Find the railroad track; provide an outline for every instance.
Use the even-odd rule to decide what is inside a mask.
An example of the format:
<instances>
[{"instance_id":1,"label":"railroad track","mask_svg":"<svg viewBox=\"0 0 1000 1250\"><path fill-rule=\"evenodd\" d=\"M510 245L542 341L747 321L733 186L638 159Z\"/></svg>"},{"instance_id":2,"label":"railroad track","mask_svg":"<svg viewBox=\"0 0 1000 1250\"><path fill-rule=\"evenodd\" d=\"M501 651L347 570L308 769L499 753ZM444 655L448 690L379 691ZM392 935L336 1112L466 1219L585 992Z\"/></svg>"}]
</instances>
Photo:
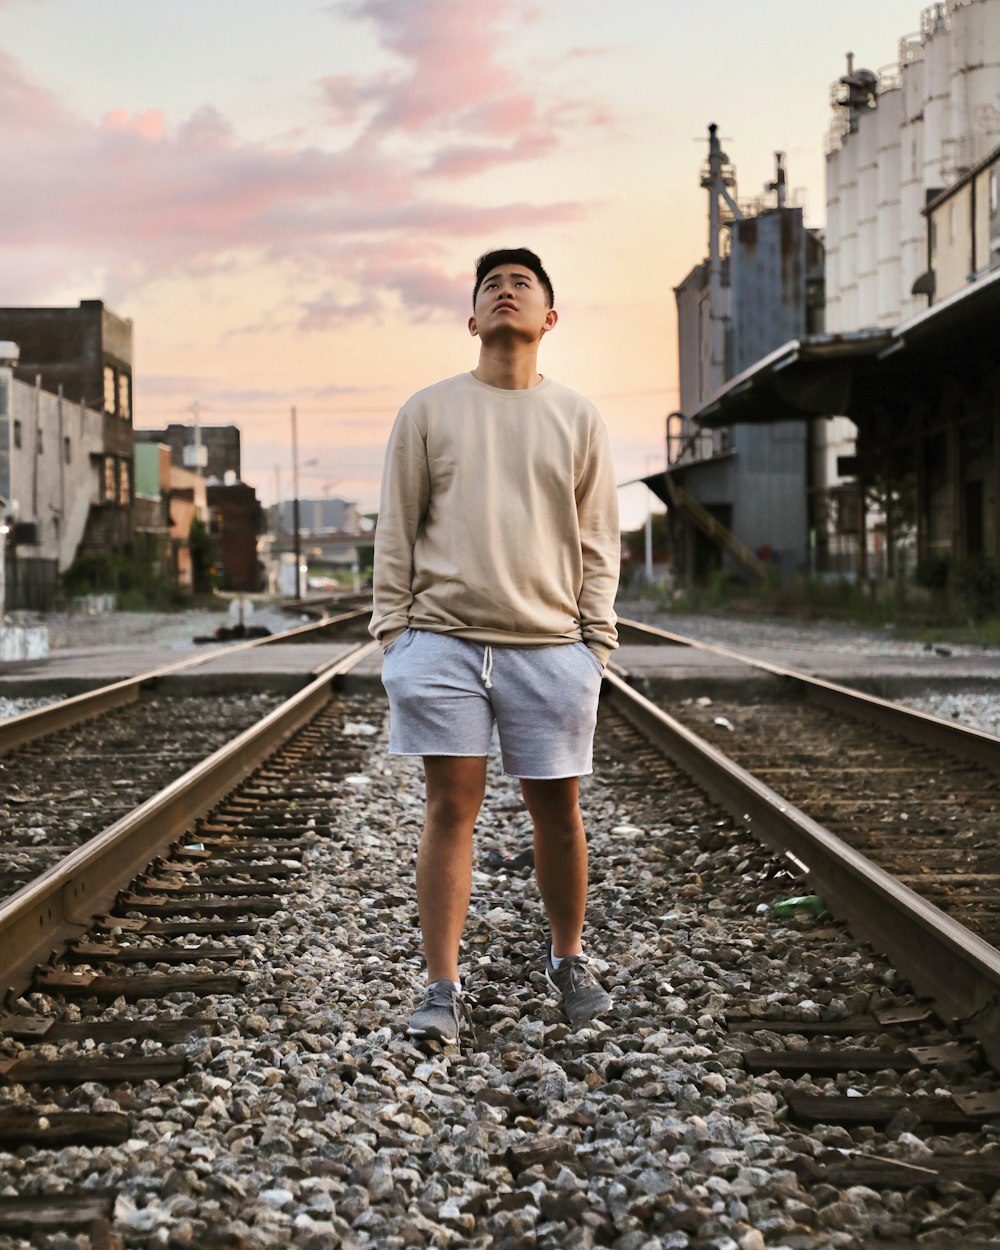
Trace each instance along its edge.
<instances>
[{"instance_id":1,"label":"railroad track","mask_svg":"<svg viewBox=\"0 0 1000 1250\"><path fill-rule=\"evenodd\" d=\"M829 907L888 957L936 1003L942 1016L962 1022L979 1037L994 1065L1000 1065L1000 954L991 940L997 933L1000 897L990 834L997 828L997 799L1000 794L1000 738L825 681L626 620L622 632L627 640L698 647L727 659L737 659L774 678L803 708L778 700L760 707L732 708L734 720L713 707L711 720L688 705L688 717L713 736L714 744L633 691L613 672L606 683L614 703L704 785L708 793L773 849L790 857ZM934 904L943 902L962 917L958 921ZM774 789L760 776L765 770L777 783ZM812 781L818 759L825 772ZM834 795L832 777L839 776L839 794ZM849 753L845 764L840 756L846 742Z\"/></svg>"},{"instance_id":2,"label":"railroad track","mask_svg":"<svg viewBox=\"0 0 1000 1250\"><path fill-rule=\"evenodd\" d=\"M370 607L359 607L324 616L316 621L261 638L207 648L196 655L86 692L0 721L0 755L63 729L73 727L113 709L131 704L157 688L164 678L192 671L209 663L224 654L228 656L265 646L316 641L325 634L332 632L348 639L365 629L371 611Z\"/></svg>"},{"instance_id":3,"label":"railroad track","mask_svg":"<svg viewBox=\"0 0 1000 1250\"><path fill-rule=\"evenodd\" d=\"M877 891L889 928L902 925L896 906L915 907L911 892L827 836L816 843L840 865L830 869L812 844L819 826L781 797L767 816L768 788L742 771L612 674L605 683L597 778L586 788L596 872L591 921L626 974L614 986L622 1018L613 1035L572 1035L540 994L524 953L524 934L532 929L529 870L509 866L523 836L517 800L502 792L489 811L479 889L506 894L501 907L483 905L468 946L474 975L473 1052L486 1062L458 1061L455 1078L477 1106L484 1088L465 1084L475 1072L528 1064L529 1076L497 1087L484 1122L514 1135L503 1157L510 1202L480 1200L443 1221L455 1237L481 1214L515 1236L509 1215L532 1207L532 1168L575 1165L555 1141L598 1141L621 1107L662 1152L670 1109L705 1115L725 1092L737 1061L801 1127L812 1148L791 1153L797 1196L875 1186L901 1194L916 1184L940 1196L951 1185L988 1197L1000 1186L989 1127L1000 1115L992 1070L992 1008L985 988L997 953L980 938L952 947L952 986L928 1003L830 921L801 916L777 923L769 909L777 897L798 891L804 863L810 884L864 937L858 875ZM385 707L366 696L330 697L362 655L358 652L167 790L99 835L0 909L0 967L14 990L0 1026L11 1061L2 1076L22 1109L25 1091L38 1090L33 1111L0 1112L0 1146L62 1151L81 1141L98 1157L144 1129L142 1081L209 1104L212 1047L196 1039L219 1025L277 1042L273 1019L293 1016L279 988L260 976L261 926L290 913L315 861L313 897L337 913L334 961L354 977L355 1043L333 1054L342 1087L346 1063L360 1092L330 1112L314 1093L295 1107L298 1120L372 1141L372 1159L345 1172L344 1211L360 1200L350 1191L373 1182L380 1152L409 1151L418 1161L424 1133L394 1094L374 1092L388 1064L412 1087L426 1058L381 1026L406 1013L394 962L416 974L413 938L400 935L412 922L408 865L398 855L399 835L413 841L420 806L413 763L375 767ZM22 1208L0 1202L0 1227L41 1233L45 1203L61 1229L90 1229L92 1245L113 1244L112 1225L142 1230L134 1185L122 1194L63 1193L57 1199L30 1167ZM604 1235L685 1230L712 1215L645 1198L621 1216L607 1194L590 1225ZM549 1079L595 1097L552 1137L516 1124L548 1124L550 1109L523 1082ZM656 1070L657 1046L698 1066L713 1049L721 1056L696 1097ZM733 731L703 723L715 707L691 711L692 723L727 746L752 738L741 708L724 709ZM73 1089L118 1089L118 1112L101 1096L87 1112L60 1109ZM916 1164L898 1144L901 1123L931 1135ZM943 942L958 926L918 901L915 912ZM567 1197L547 1207L581 1228L585 1207ZM307 1011L292 1036L301 1054L314 1049ZM970 992L980 1004L958 1037L953 1027ZM902 1236L913 1231L897 1210L880 1228ZM741 1117L759 1124L763 1112L747 1093ZM386 1120L362 1112L367 1097L388 1108ZM362 800L379 790L384 807L369 815ZM124 1003L124 1020L106 1019L111 999ZM203 1106L188 1128L211 1132ZM268 1138L259 1125L246 1133L252 1147ZM854 960L864 971L824 978ZM733 817L706 804L701 786ZM68 1062L59 1048L88 1049ZM778 858L754 843L762 835ZM804 1003L800 983L814 979Z\"/></svg>"}]
</instances>

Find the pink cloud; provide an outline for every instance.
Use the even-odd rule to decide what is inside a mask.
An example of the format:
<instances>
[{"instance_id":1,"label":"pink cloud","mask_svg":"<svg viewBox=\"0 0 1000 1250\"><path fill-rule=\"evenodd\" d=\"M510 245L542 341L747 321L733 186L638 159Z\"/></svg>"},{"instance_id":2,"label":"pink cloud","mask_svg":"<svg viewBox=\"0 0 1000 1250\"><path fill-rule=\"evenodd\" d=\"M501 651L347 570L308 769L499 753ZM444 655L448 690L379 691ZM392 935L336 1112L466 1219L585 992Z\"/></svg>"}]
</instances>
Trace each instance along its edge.
<instances>
[{"instance_id":1,"label":"pink cloud","mask_svg":"<svg viewBox=\"0 0 1000 1250\"><path fill-rule=\"evenodd\" d=\"M395 87L378 81L342 85L341 105L349 110L355 95L389 119L439 118L443 140L433 155L381 141L377 134L338 149L298 146L288 138L268 144L243 140L219 111L208 104L178 122L155 107L135 112L111 106L98 124L77 115L12 59L0 51L0 133L8 166L18 172L13 192L0 198L0 256L8 302L39 302L75 284L120 306L131 293L162 277L203 278L261 262L300 274L297 294L259 320L317 330L351 318L377 318L400 298L414 317L427 319L465 310L467 277L457 278L440 265L445 241L474 237L470 252L503 235L523 235L523 226L574 221L588 209L577 202L470 204L449 199L446 178L467 175L502 163L544 156L557 142L548 125L526 126L536 112L497 61L503 42L492 17L473 22L461 5L428 0L424 29L406 4L393 0L366 0L353 11L381 21L387 43L414 59L413 72ZM460 99L477 128L474 138L444 124L445 112ZM438 82L445 64L435 42L435 31L463 65L452 82ZM553 118L570 103L546 105ZM485 89L491 82L499 93L491 102Z\"/></svg>"},{"instance_id":2,"label":"pink cloud","mask_svg":"<svg viewBox=\"0 0 1000 1250\"><path fill-rule=\"evenodd\" d=\"M103 124L109 128L131 132L150 140L158 140L164 138L166 133L166 120L163 111L159 109L150 109L140 114L130 114L122 108L117 108L104 115Z\"/></svg>"},{"instance_id":3,"label":"pink cloud","mask_svg":"<svg viewBox=\"0 0 1000 1250\"><path fill-rule=\"evenodd\" d=\"M535 159L549 154L555 147L557 141L552 134L541 133L523 136L511 145L480 145L470 144L445 147L436 152L426 170L428 174L447 177L463 177L487 171L497 165Z\"/></svg>"},{"instance_id":4,"label":"pink cloud","mask_svg":"<svg viewBox=\"0 0 1000 1250\"><path fill-rule=\"evenodd\" d=\"M323 80L321 85L331 121L341 123L368 120L363 142L371 142L393 133L444 138L446 146L431 159L429 170L453 177L480 172L494 164L537 159L554 149L568 126L606 125L607 116L586 101L547 99L544 82L527 87L519 76L518 63L508 58L502 19L513 14L525 21L535 20L538 11L528 3L489 7L444 0L358 0L331 10L340 18L346 13L374 24L381 44L405 64L402 72L385 72L366 78L360 75L340 75Z\"/></svg>"}]
</instances>

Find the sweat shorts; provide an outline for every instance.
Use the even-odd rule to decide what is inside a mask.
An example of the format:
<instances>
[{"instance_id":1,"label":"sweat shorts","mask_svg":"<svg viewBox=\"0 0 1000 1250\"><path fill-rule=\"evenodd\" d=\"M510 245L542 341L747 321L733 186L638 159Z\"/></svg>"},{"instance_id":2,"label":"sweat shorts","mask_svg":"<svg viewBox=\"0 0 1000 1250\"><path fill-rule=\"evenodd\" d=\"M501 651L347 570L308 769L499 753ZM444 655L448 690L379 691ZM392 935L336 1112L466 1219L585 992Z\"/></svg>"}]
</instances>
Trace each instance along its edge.
<instances>
[{"instance_id":1,"label":"sweat shorts","mask_svg":"<svg viewBox=\"0 0 1000 1250\"><path fill-rule=\"evenodd\" d=\"M494 646L431 631L409 629L391 643L383 658L382 679L390 701L390 753L399 755L487 757L495 721L499 737L504 774L527 779L555 779L592 773L593 741L602 676L601 663L583 642L531 647Z\"/></svg>"}]
</instances>

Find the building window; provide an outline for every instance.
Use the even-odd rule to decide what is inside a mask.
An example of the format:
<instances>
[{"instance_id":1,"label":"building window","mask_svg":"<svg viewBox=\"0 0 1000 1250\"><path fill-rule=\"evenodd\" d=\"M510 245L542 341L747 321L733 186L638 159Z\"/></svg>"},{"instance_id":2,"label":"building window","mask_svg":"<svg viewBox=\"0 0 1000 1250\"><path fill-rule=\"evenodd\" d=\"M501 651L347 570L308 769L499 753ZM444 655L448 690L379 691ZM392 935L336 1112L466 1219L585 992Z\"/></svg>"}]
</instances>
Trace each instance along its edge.
<instances>
[{"instance_id":1,"label":"building window","mask_svg":"<svg viewBox=\"0 0 1000 1250\"><path fill-rule=\"evenodd\" d=\"M121 373L118 379L118 415L127 421L131 421L130 383L131 379L127 374Z\"/></svg>"},{"instance_id":2,"label":"building window","mask_svg":"<svg viewBox=\"0 0 1000 1250\"><path fill-rule=\"evenodd\" d=\"M43 433L40 427L36 431L36 452L39 456L43 454Z\"/></svg>"},{"instance_id":3,"label":"building window","mask_svg":"<svg viewBox=\"0 0 1000 1250\"><path fill-rule=\"evenodd\" d=\"M72 456L71 443L69 436L64 436L63 443L64 462L67 464L71 463Z\"/></svg>"},{"instance_id":4,"label":"building window","mask_svg":"<svg viewBox=\"0 0 1000 1250\"><path fill-rule=\"evenodd\" d=\"M107 413L112 414L116 412L116 396L115 373L113 367L105 364L103 373L104 379L104 409Z\"/></svg>"},{"instance_id":5,"label":"building window","mask_svg":"<svg viewBox=\"0 0 1000 1250\"><path fill-rule=\"evenodd\" d=\"M15 449L22 449L22 423L20 419L15 419L13 423L13 444Z\"/></svg>"},{"instance_id":6,"label":"building window","mask_svg":"<svg viewBox=\"0 0 1000 1250\"><path fill-rule=\"evenodd\" d=\"M129 466L128 460L123 458L119 461L118 472L118 502L122 505L128 505L130 501L130 489Z\"/></svg>"},{"instance_id":7,"label":"building window","mask_svg":"<svg viewBox=\"0 0 1000 1250\"><path fill-rule=\"evenodd\" d=\"M991 216L996 216L998 209L998 183L1000 180L997 169L991 169L989 176L989 192L990 212Z\"/></svg>"},{"instance_id":8,"label":"building window","mask_svg":"<svg viewBox=\"0 0 1000 1250\"><path fill-rule=\"evenodd\" d=\"M104 456L103 502L112 503L116 502L117 490L117 478L115 460L114 456Z\"/></svg>"},{"instance_id":9,"label":"building window","mask_svg":"<svg viewBox=\"0 0 1000 1250\"><path fill-rule=\"evenodd\" d=\"M948 207L948 242L952 244L955 240L955 227L956 217L955 204L952 202Z\"/></svg>"}]
</instances>

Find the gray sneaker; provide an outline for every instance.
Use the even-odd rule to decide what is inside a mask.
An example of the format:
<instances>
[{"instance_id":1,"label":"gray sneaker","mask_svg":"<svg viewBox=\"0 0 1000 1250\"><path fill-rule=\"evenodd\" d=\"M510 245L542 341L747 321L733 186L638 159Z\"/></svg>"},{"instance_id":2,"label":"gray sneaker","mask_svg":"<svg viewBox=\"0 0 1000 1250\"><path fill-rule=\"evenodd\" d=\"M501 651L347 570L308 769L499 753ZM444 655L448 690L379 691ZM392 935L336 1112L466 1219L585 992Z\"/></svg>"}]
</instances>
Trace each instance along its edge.
<instances>
[{"instance_id":1,"label":"gray sneaker","mask_svg":"<svg viewBox=\"0 0 1000 1250\"><path fill-rule=\"evenodd\" d=\"M602 1015L612 1007L612 999L590 968L586 956L582 954L563 957L558 968L552 964L550 947L546 961L546 977L549 984L561 998L566 1015L572 1023L579 1023Z\"/></svg>"},{"instance_id":2,"label":"gray sneaker","mask_svg":"<svg viewBox=\"0 0 1000 1250\"><path fill-rule=\"evenodd\" d=\"M449 979L443 979L429 984L422 1000L413 1013L407 1031L409 1037L433 1039L447 1043L456 1042L459 1033L461 1018L466 1011L461 993Z\"/></svg>"}]
</instances>

